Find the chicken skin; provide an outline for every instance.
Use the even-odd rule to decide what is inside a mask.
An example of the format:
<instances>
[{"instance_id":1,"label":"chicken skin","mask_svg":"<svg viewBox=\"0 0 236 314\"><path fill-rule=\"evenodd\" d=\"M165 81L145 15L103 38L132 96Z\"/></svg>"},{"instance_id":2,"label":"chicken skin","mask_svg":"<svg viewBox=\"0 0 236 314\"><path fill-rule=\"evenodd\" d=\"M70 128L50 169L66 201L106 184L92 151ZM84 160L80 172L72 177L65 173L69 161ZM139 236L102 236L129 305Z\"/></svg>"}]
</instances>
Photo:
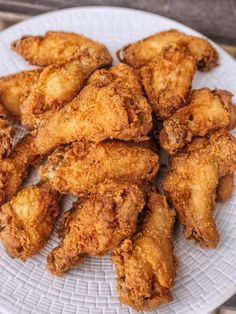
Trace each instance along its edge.
<instances>
[{"instance_id":1,"label":"chicken skin","mask_svg":"<svg viewBox=\"0 0 236 314\"><path fill-rule=\"evenodd\" d=\"M220 130L211 135L209 139L205 138L199 140L194 144L190 144L190 149L173 157L171 163L170 169L163 182L163 188L169 200L177 212L180 222L184 227L184 234L187 239L192 239L197 244L203 247L214 248L218 245L219 239L219 235L213 217L213 210L215 205L216 189L220 178L234 173L236 166L236 139L224 130Z\"/></svg>"},{"instance_id":2,"label":"chicken skin","mask_svg":"<svg viewBox=\"0 0 236 314\"><path fill-rule=\"evenodd\" d=\"M45 181L56 190L63 194L68 194L81 195L89 193L96 186L97 186L106 179L117 180L121 180L138 183L149 181L156 175L158 168L158 155L149 148L134 143L118 142L103 142L99 144L95 144L84 142L76 142L66 147L57 149L49 158L47 162L39 168L39 174L42 180Z\"/></svg>"},{"instance_id":3,"label":"chicken skin","mask_svg":"<svg viewBox=\"0 0 236 314\"><path fill-rule=\"evenodd\" d=\"M20 39L13 42L11 46L13 51L19 54L32 65L45 66L57 63L63 61L68 61L80 57L82 53L86 50L92 55L94 54L101 57L104 61L105 64L109 65L113 62L110 54L107 49L104 45L94 41L82 35L73 33L65 32L61 32L51 31L42 36L25 36Z\"/></svg>"},{"instance_id":4,"label":"chicken skin","mask_svg":"<svg viewBox=\"0 0 236 314\"><path fill-rule=\"evenodd\" d=\"M114 265L117 279L117 288L120 301L132 307L138 311L142 310L147 311L155 308L164 303L172 301L172 297L170 289L173 285L176 276L177 260L173 253L173 246L172 239L173 227L175 219L175 211L169 207L164 196L159 195L153 191L150 196L148 204L149 210L146 215L140 232L130 240L127 239L114 249L112 256L112 261Z\"/></svg>"},{"instance_id":5,"label":"chicken skin","mask_svg":"<svg viewBox=\"0 0 236 314\"><path fill-rule=\"evenodd\" d=\"M17 192L20 186L27 174L27 170L30 164L38 157L37 153L34 149L32 141L32 136L28 135L19 142L14 148L8 158L1 160L0 165L0 205L11 200L11 199Z\"/></svg>"},{"instance_id":6,"label":"chicken skin","mask_svg":"<svg viewBox=\"0 0 236 314\"><path fill-rule=\"evenodd\" d=\"M107 60L100 57L102 56L90 55L86 49L80 56L75 59L51 65L45 68L40 74L38 82L21 104L21 121L24 126L30 129L43 125L53 113L61 108L67 103L68 103L74 99L85 84L86 80L91 74L95 70L107 65Z\"/></svg>"},{"instance_id":7,"label":"chicken skin","mask_svg":"<svg viewBox=\"0 0 236 314\"><path fill-rule=\"evenodd\" d=\"M101 256L112 249L124 239L132 235L135 231L139 212L143 209L145 203L143 193L136 185L129 183L117 183L110 181L106 181L97 187L97 190L86 198L75 204L73 209L65 213L61 223L59 234L62 238L61 244L57 247L48 255L47 262L47 267L50 272L55 275L60 275L82 261L85 255L97 256Z\"/></svg>"},{"instance_id":8,"label":"chicken skin","mask_svg":"<svg viewBox=\"0 0 236 314\"><path fill-rule=\"evenodd\" d=\"M117 55L120 60L121 61L135 68L140 67L147 64L155 59L158 54L171 43L176 42L180 40L184 41L188 46L190 50L196 61L198 69L202 71L209 71L218 64L218 54L214 47L206 39L199 37L189 36L179 31L172 29L172 30L160 32L153 35L144 39L126 46L117 52Z\"/></svg>"},{"instance_id":9,"label":"chicken skin","mask_svg":"<svg viewBox=\"0 0 236 314\"><path fill-rule=\"evenodd\" d=\"M9 155L10 152L12 147L13 138L15 134L15 131L13 127L6 118L7 114L3 107L0 104L0 159L5 156Z\"/></svg>"},{"instance_id":10,"label":"chicken skin","mask_svg":"<svg viewBox=\"0 0 236 314\"><path fill-rule=\"evenodd\" d=\"M141 68L140 73L142 82L153 111L156 115L158 120L164 120L168 118L178 109L183 106L191 87L193 77L196 71L196 62L187 45L183 42L178 42L167 47L151 62Z\"/></svg>"},{"instance_id":11,"label":"chicken skin","mask_svg":"<svg viewBox=\"0 0 236 314\"><path fill-rule=\"evenodd\" d=\"M16 120L20 120L20 108L22 99L28 94L33 86L37 83L41 70L30 70L28 71L24 71L20 72L10 75L0 77L0 103L5 109L8 113L10 115Z\"/></svg>"},{"instance_id":12,"label":"chicken skin","mask_svg":"<svg viewBox=\"0 0 236 314\"><path fill-rule=\"evenodd\" d=\"M203 137L217 130L233 128L235 125L235 106L233 106L231 102L232 94L223 90L214 90L212 91L207 88L193 91L190 96L185 106L177 111L168 119L164 121L162 130L160 134L160 144L162 148L171 154L175 153L195 137Z\"/></svg>"},{"instance_id":13,"label":"chicken skin","mask_svg":"<svg viewBox=\"0 0 236 314\"><path fill-rule=\"evenodd\" d=\"M220 178L218 184L216 192L216 200L219 202L224 203L229 200L232 194L234 186L234 174L229 174L231 175L226 175Z\"/></svg>"},{"instance_id":14,"label":"chicken skin","mask_svg":"<svg viewBox=\"0 0 236 314\"><path fill-rule=\"evenodd\" d=\"M3 205L0 209L0 240L4 246L8 254L12 257L24 260L40 251L47 241L52 231L55 220L59 213L58 200L58 193L46 187L32 186L33 187L28 187L22 190L9 202Z\"/></svg>"},{"instance_id":15,"label":"chicken skin","mask_svg":"<svg viewBox=\"0 0 236 314\"><path fill-rule=\"evenodd\" d=\"M95 74L88 84L73 101L52 115L48 120L46 125L38 129L35 138L35 146L40 154L45 154L49 152L60 145L72 142L76 140L82 140L96 142L100 142L106 139L117 139L141 141L148 139L147 134L152 126L151 108L146 99L143 95L140 83L133 69L126 65L119 65L109 70L102 70Z\"/></svg>"}]
</instances>

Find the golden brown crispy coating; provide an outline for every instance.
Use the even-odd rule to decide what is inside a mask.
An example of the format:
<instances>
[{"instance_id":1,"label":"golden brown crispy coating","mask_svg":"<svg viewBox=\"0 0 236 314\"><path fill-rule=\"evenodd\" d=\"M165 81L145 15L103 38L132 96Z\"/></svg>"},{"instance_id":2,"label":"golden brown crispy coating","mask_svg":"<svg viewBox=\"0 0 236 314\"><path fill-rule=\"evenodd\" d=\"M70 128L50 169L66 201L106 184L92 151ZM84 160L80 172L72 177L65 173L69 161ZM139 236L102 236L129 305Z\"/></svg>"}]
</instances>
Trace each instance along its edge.
<instances>
[{"instance_id":1,"label":"golden brown crispy coating","mask_svg":"<svg viewBox=\"0 0 236 314\"><path fill-rule=\"evenodd\" d=\"M211 135L209 139L200 140L187 151L173 157L171 163L171 167L168 174L164 179L163 188L173 206L176 210L178 214L180 222L184 225L184 234L187 239L193 239L198 244L203 247L215 248L219 241L219 235L213 217L213 210L215 205L216 189L218 184L219 178L233 173L236 167L236 139L225 131L221 130Z\"/></svg>"},{"instance_id":2,"label":"golden brown crispy coating","mask_svg":"<svg viewBox=\"0 0 236 314\"><path fill-rule=\"evenodd\" d=\"M117 287L119 298L121 302L130 306L137 310L151 310L163 303L170 302L172 299L170 288L173 286L176 274L177 260L173 253L172 235L175 218L175 212L168 205L164 196L159 195L155 192L151 192L148 206L150 211L146 215L141 231L131 240L126 240L117 247L113 252L112 258L115 268L117 280Z\"/></svg>"},{"instance_id":3,"label":"golden brown crispy coating","mask_svg":"<svg viewBox=\"0 0 236 314\"><path fill-rule=\"evenodd\" d=\"M160 134L160 143L161 147L171 154L175 153L195 137L202 137L215 131L223 128L228 129L229 127L234 125L234 115L232 115L233 109L230 107L234 107L231 102L232 94L223 90L211 90L207 88L193 91L190 96L185 106L177 111L168 119L164 121L163 126L164 127Z\"/></svg>"},{"instance_id":4,"label":"golden brown crispy coating","mask_svg":"<svg viewBox=\"0 0 236 314\"><path fill-rule=\"evenodd\" d=\"M27 95L30 91L32 87L38 80L41 70L31 70L27 71L23 71L10 75L0 77L0 102L10 115L16 119L20 119L20 107L22 98Z\"/></svg>"},{"instance_id":5,"label":"golden brown crispy coating","mask_svg":"<svg viewBox=\"0 0 236 314\"><path fill-rule=\"evenodd\" d=\"M72 142L76 140L82 140L98 142L108 139L117 139L141 141L148 139L147 134L152 126L151 108L146 99L142 94L140 84L136 75L133 69L126 65L121 64L109 70L102 70L98 72L90 82L73 101L58 111L50 118L45 126L38 129L35 139L35 145L40 154L45 154L60 145Z\"/></svg>"},{"instance_id":6,"label":"golden brown crispy coating","mask_svg":"<svg viewBox=\"0 0 236 314\"><path fill-rule=\"evenodd\" d=\"M8 254L12 257L18 258L25 260L29 257L37 253L44 246L48 239L50 234L52 231L55 220L59 213L58 200L58 193L44 186L31 186L33 187L28 187L22 190L9 202L3 205L0 209L0 240L4 246Z\"/></svg>"},{"instance_id":7,"label":"golden brown crispy coating","mask_svg":"<svg viewBox=\"0 0 236 314\"><path fill-rule=\"evenodd\" d=\"M91 191L96 186L106 179L119 180L138 183L151 180L156 175L158 168L158 155L148 148L134 143L116 142L103 142L99 144L95 144L84 142L76 142L68 146L57 150L49 157L47 162L39 168L39 172L41 179L46 181L56 190L64 194L82 195Z\"/></svg>"},{"instance_id":8,"label":"golden brown crispy coating","mask_svg":"<svg viewBox=\"0 0 236 314\"><path fill-rule=\"evenodd\" d=\"M3 107L0 104L0 160L2 157L6 157L10 153L12 146L13 138L15 134L15 130L8 120L5 118L7 118L7 114Z\"/></svg>"},{"instance_id":9,"label":"golden brown crispy coating","mask_svg":"<svg viewBox=\"0 0 236 314\"><path fill-rule=\"evenodd\" d=\"M145 65L154 59L157 55L159 53L171 43L181 40L187 43L190 50L196 60L198 69L202 71L209 71L218 64L218 54L214 47L210 43L210 42L203 38L191 36L189 36L179 31L172 29L172 30L160 32L153 35L144 39L129 45L123 48L117 52L117 55L121 61L130 65L134 67L139 67Z\"/></svg>"},{"instance_id":10,"label":"golden brown crispy coating","mask_svg":"<svg viewBox=\"0 0 236 314\"><path fill-rule=\"evenodd\" d=\"M63 61L70 60L79 57L84 50L88 50L92 54L97 54L104 60L106 65L110 65L112 62L112 58L108 50L104 45L94 41L82 35L66 32L52 32L48 32L43 36L25 36L20 39L13 42L11 46L13 50L19 54L31 64L41 66L46 66L57 63Z\"/></svg>"},{"instance_id":11,"label":"golden brown crispy coating","mask_svg":"<svg viewBox=\"0 0 236 314\"><path fill-rule=\"evenodd\" d=\"M183 42L178 42L167 47L151 62L141 68L140 73L143 85L150 103L154 112L159 120L164 120L168 118L178 109L183 106L187 96L191 88L192 80L196 70L196 62L187 45Z\"/></svg>"},{"instance_id":12,"label":"golden brown crispy coating","mask_svg":"<svg viewBox=\"0 0 236 314\"><path fill-rule=\"evenodd\" d=\"M229 174L231 175L226 175L220 178L218 184L216 192L216 200L219 202L224 203L227 201L228 201L232 194L234 186L234 174Z\"/></svg>"},{"instance_id":13,"label":"golden brown crispy coating","mask_svg":"<svg viewBox=\"0 0 236 314\"><path fill-rule=\"evenodd\" d=\"M43 125L53 113L74 99L85 84L86 80L91 74L95 70L106 65L107 60L102 59L101 56L94 55L85 50L80 56L73 60L62 62L46 67L41 73L38 81L36 85L22 103L21 106L21 121L23 125L30 129Z\"/></svg>"},{"instance_id":14,"label":"golden brown crispy coating","mask_svg":"<svg viewBox=\"0 0 236 314\"><path fill-rule=\"evenodd\" d=\"M124 239L132 235L135 231L139 212L143 209L145 203L142 191L136 185L129 183L117 183L110 181L106 181L98 186L95 192L91 194L88 198L82 200L75 205L73 209L65 213L61 224L59 234L63 239L59 246L52 250L47 259L47 267L49 271L55 275L60 275L82 261L85 255L102 256L108 251L112 249Z\"/></svg>"},{"instance_id":15,"label":"golden brown crispy coating","mask_svg":"<svg viewBox=\"0 0 236 314\"><path fill-rule=\"evenodd\" d=\"M0 165L0 206L5 202L9 201L16 193L27 174L27 170L29 166L37 157L37 153L34 149L32 141L32 136L28 135L21 141L15 146L8 158L1 160Z\"/></svg>"}]
</instances>

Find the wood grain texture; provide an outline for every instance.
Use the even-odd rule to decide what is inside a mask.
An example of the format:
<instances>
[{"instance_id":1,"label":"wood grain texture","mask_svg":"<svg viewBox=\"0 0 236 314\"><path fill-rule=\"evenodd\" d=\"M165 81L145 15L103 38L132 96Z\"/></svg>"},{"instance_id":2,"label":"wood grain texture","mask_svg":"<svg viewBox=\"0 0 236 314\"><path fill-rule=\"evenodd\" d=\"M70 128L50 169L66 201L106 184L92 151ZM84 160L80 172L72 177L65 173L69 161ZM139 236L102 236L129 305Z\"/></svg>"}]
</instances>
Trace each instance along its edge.
<instances>
[{"instance_id":1,"label":"wood grain texture","mask_svg":"<svg viewBox=\"0 0 236 314\"><path fill-rule=\"evenodd\" d=\"M105 5L126 7L139 9L157 13L164 16L169 17L185 24L197 30L216 41L228 44L236 44L236 0L152 0L136 0L132 1L128 0L92 0L88 1L84 0L19 0L0 0L0 11L22 13L20 14L36 15L45 12L62 8L95 5Z\"/></svg>"}]
</instances>

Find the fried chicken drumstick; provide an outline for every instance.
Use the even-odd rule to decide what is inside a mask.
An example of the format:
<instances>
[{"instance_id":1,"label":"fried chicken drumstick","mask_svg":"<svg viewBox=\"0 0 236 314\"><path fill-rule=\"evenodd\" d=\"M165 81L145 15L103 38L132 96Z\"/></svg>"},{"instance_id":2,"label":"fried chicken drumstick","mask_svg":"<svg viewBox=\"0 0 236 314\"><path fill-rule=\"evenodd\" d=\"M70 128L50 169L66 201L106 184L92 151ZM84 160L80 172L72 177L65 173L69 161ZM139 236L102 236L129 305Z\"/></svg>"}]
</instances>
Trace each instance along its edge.
<instances>
[{"instance_id":1,"label":"fried chicken drumstick","mask_svg":"<svg viewBox=\"0 0 236 314\"><path fill-rule=\"evenodd\" d=\"M0 240L4 246L8 254L12 257L18 258L25 260L29 257L37 253L46 243L50 234L51 234L55 220L59 213L59 209L58 204L59 194L49 188L42 186L31 186L33 187L28 187L22 190L9 202L3 205L0 209Z\"/></svg>"},{"instance_id":2,"label":"fried chicken drumstick","mask_svg":"<svg viewBox=\"0 0 236 314\"><path fill-rule=\"evenodd\" d=\"M175 212L168 205L164 196L159 195L153 191L150 196L148 204L149 209L144 220L141 231L130 240L126 238L118 247L114 249L112 256L112 261L114 265L117 279L117 288L120 301L132 307L137 311L154 309L163 303L170 302L172 299L170 288L173 286L176 274L177 260L173 253L172 235L175 218Z\"/></svg>"},{"instance_id":3,"label":"fried chicken drumstick","mask_svg":"<svg viewBox=\"0 0 236 314\"><path fill-rule=\"evenodd\" d=\"M21 103L23 99L30 91L33 86L37 83L41 70L27 70L29 71L24 71L9 75L0 77L0 104L4 107L8 114L9 114L16 120L20 120L20 109Z\"/></svg>"},{"instance_id":4,"label":"fried chicken drumstick","mask_svg":"<svg viewBox=\"0 0 236 314\"><path fill-rule=\"evenodd\" d=\"M87 193L106 179L117 180L140 183L141 182L149 181L156 175L158 168L158 155L148 148L135 143L117 142L103 142L99 144L95 144L84 142L76 142L66 147L57 149L49 158L47 162L39 168L39 172L41 179L46 182L56 190L63 194L67 194L82 195Z\"/></svg>"},{"instance_id":5,"label":"fried chicken drumstick","mask_svg":"<svg viewBox=\"0 0 236 314\"><path fill-rule=\"evenodd\" d=\"M16 193L27 174L27 170L29 166L38 156L37 152L34 149L32 142L32 136L28 135L19 142L14 148L8 158L1 160L0 165L0 206L5 202L10 201L11 199Z\"/></svg>"},{"instance_id":6,"label":"fried chicken drumstick","mask_svg":"<svg viewBox=\"0 0 236 314\"><path fill-rule=\"evenodd\" d=\"M163 122L163 129L160 134L160 143L161 147L171 154L175 153L195 137L202 137L212 133L214 131L221 129L227 129L234 128L236 120L236 107L231 102L232 94L223 90L211 90L207 88L192 91L185 106L177 111L168 119Z\"/></svg>"},{"instance_id":7,"label":"fried chicken drumstick","mask_svg":"<svg viewBox=\"0 0 236 314\"><path fill-rule=\"evenodd\" d=\"M221 130L216 132L208 138L197 139L190 144L190 148L184 152L172 158L170 170L163 182L163 188L168 198L177 212L180 222L184 227L184 234L187 239L193 239L195 243L203 247L214 248L218 245L219 239L219 235L213 217L213 210L215 205L216 189L218 185L219 179L225 176L233 174L236 168L236 139L225 131Z\"/></svg>"},{"instance_id":8,"label":"fried chicken drumstick","mask_svg":"<svg viewBox=\"0 0 236 314\"><path fill-rule=\"evenodd\" d=\"M209 71L218 64L218 55L215 49L206 39L198 37L189 36L179 31L172 29L174 30L165 31L157 33L153 35L142 40L136 42L132 44L128 45L117 52L117 55L120 61L137 68L147 64L155 59L158 54L171 43L176 42L180 40L185 42L188 46L190 50L196 61L198 69L202 71Z\"/></svg>"},{"instance_id":9,"label":"fried chicken drumstick","mask_svg":"<svg viewBox=\"0 0 236 314\"><path fill-rule=\"evenodd\" d=\"M187 45L183 42L178 42L167 47L155 58L149 63L140 69L141 80L145 90L153 111L156 115L158 120L164 120L168 118L178 109L183 106L191 87L193 77L196 71L196 62Z\"/></svg>"},{"instance_id":10,"label":"fried chicken drumstick","mask_svg":"<svg viewBox=\"0 0 236 314\"><path fill-rule=\"evenodd\" d=\"M53 113L61 108L66 104L73 100L84 86L87 79L94 71L102 67L110 65L112 59L107 51L108 55L98 54L97 51L89 53L88 50L84 50L75 58L71 60L62 62L48 66L41 73L37 83L22 103L20 108L21 114L21 121L24 126L30 129L43 125Z\"/></svg>"},{"instance_id":11,"label":"fried chicken drumstick","mask_svg":"<svg viewBox=\"0 0 236 314\"><path fill-rule=\"evenodd\" d=\"M57 63L63 61L68 61L74 59L78 57L86 50L92 55L94 54L99 55L101 59L106 60L106 64L111 64L112 60L110 55L107 49L104 45L94 41L82 35L73 33L65 32L58 32L48 32L43 36L25 36L20 39L13 42L11 46L13 51L17 52L19 54L31 64L41 66L46 66Z\"/></svg>"},{"instance_id":12,"label":"fried chicken drumstick","mask_svg":"<svg viewBox=\"0 0 236 314\"><path fill-rule=\"evenodd\" d=\"M82 261L85 255L97 256L101 256L118 244L125 238L130 236L135 232L138 214L144 208L144 202L143 193L136 185L129 183L115 183L111 181L106 181L98 186L97 190L88 197L75 204L73 209L65 213L61 223L59 234L62 238L61 244L57 247L48 255L47 262L47 267L50 272L55 275L60 275Z\"/></svg>"},{"instance_id":13,"label":"fried chicken drumstick","mask_svg":"<svg viewBox=\"0 0 236 314\"><path fill-rule=\"evenodd\" d=\"M48 120L46 125L38 129L35 138L35 146L40 154L45 154L49 152L60 145L72 142L76 140L82 140L98 142L108 139L117 139L141 141L147 139L147 132L151 129L152 125L151 109L146 99L143 95L140 83L133 69L126 65L119 65L109 70L101 70L96 73L90 78L89 83L72 102L53 114L51 118Z\"/></svg>"}]
</instances>

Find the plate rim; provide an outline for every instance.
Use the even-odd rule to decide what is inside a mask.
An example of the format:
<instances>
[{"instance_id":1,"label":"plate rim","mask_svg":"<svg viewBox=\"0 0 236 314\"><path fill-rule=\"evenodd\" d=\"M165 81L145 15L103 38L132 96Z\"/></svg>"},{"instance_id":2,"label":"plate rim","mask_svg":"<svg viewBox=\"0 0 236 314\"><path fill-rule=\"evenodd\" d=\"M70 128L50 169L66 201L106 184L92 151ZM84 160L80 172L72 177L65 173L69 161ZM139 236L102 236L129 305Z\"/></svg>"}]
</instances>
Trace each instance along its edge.
<instances>
[{"instance_id":1,"label":"plate rim","mask_svg":"<svg viewBox=\"0 0 236 314\"><path fill-rule=\"evenodd\" d=\"M72 11L102 10L127 11L131 13L149 15L155 17L161 18L162 19L176 24L176 28L179 26L184 27L188 31L202 37L206 38L216 47L219 52L225 56L232 62L236 63L235 59L226 51L222 48L216 43L201 33L190 27L182 23L175 20L158 14L153 12L147 11L143 9L130 8L119 6L87 5L85 6L81 6L57 9L33 16L25 20L19 22L13 25L8 27L0 32L0 39L2 35L5 36L10 31L11 33L14 29L19 27L17 26L22 26L26 25L31 22L39 20L48 16L66 13ZM217 302L214 304L211 303L200 312L203 314L205 314L215 309L221 305L225 302L236 293L236 281L235 281L232 288L233 291L228 290L228 293L221 294L217 299ZM0 309L4 311L7 314L18 314L16 310L12 309L6 305L4 305L0 298ZM200 313L199 311L197 312L193 311L192 313ZM1 297L1 291L0 294Z\"/></svg>"}]
</instances>

